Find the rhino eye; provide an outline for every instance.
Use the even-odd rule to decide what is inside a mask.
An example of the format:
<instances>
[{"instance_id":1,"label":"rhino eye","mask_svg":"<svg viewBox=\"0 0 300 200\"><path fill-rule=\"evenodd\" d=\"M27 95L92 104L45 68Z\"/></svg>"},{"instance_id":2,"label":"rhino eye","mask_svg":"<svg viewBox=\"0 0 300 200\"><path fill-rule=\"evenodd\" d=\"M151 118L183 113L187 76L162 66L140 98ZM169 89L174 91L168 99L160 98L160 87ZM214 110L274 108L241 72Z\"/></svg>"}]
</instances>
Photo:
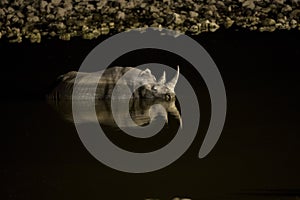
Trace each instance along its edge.
<instances>
[{"instance_id":1,"label":"rhino eye","mask_svg":"<svg viewBox=\"0 0 300 200\"><path fill-rule=\"evenodd\" d=\"M157 91L157 86L153 86L152 89L152 90Z\"/></svg>"}]
</instances>

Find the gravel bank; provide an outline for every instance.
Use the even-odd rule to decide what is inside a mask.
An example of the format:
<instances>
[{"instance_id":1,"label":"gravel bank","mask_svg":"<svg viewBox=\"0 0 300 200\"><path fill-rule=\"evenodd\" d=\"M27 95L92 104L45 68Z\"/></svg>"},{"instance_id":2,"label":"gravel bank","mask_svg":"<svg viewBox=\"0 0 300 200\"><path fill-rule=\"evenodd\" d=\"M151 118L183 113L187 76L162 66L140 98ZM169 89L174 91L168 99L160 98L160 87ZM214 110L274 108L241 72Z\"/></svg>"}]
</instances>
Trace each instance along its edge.
<instances>
[{"instance_id":1,"label":"gravel bank","mask_svg":"<svg viewBox=\"0 0 300 200\"><path fill-rule=\"evenodd\" d=\"M91 39L99 37L101 35L113 34L134 28L147 27L161 27L191 34L199 34L202 32L213 32L219 29L233 28L240 30L244 29L254 31L274 31L280 29L288 30L293 29L300 30L300 1L296 0L225 0L221 1L215 0L162 0L158 1L148 0L119 0L113 1L103 0L99 1L81 0L50 0L46 1L24 0L0 0L0 38L5 38L11 42L21 42L25 39L29 39L32 43L39 43L42 39L57 37L63 40L69 40L73 37L78 36L84 39Z\"/></svg>"}]
</instances>

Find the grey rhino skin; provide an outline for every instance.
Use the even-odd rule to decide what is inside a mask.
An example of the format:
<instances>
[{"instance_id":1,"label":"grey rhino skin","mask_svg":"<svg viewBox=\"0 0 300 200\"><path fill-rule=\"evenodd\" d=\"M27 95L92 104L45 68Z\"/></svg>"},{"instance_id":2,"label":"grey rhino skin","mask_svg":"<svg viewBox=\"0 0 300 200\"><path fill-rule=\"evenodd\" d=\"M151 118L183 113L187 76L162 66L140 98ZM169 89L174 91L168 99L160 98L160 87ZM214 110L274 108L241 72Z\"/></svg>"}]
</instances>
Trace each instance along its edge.
<instances>
[{"instance_id":1,"label":"grey rhino skin","mask_svg":"<svg viewBox=\"0 0 300 200\"><path fill-rule=\"evenodd\" d=\"M121 83L130 89L132 94L132 98L151 99L161 99L165 100L170 101L175 99L175 94L174 89L176 85L178 79L179 73L179 66L177 72L177 73L172 80L166 83L166 76L165 71L161 78L157 81L155 77L149 69L143 70L131 67L113 67L101 71L89 73L80 72L72 71L58 77L58 84L55 88L47 97L48 99L57 101L60 100L67 100L76 99L81 100L95 98L99 100L109 99L112 98L112 93L115 86L118 80L126 73L130 71L130 77L125 78ZM93 85L97 82L97 86L96 93L92 92L90 88L93 83ZM133 92L134 84L141 83L144 85L140 87ZM73 89L75 81L75 78L77 78L76 83L77 88L77 92L73 94ZM116 98L122 99L122 95ZM98 79L101 74L101 80Z\"/></svg>"}]
</instances>

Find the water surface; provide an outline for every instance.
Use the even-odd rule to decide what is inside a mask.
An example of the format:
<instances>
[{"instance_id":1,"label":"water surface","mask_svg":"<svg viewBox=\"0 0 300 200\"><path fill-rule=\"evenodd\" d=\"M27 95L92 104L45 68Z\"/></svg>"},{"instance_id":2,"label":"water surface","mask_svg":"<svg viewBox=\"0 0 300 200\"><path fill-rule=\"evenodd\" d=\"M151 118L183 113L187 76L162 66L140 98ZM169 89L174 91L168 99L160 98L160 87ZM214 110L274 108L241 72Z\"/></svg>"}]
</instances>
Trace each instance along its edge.
<instances>
[{"instance_id":1,"label":"water surface","mask_svg":"<svg viewBox=\"0 0 300 200\"><path fill-rule=\"evenodd\" d=\"M200 92L201 106L203 117L197 138L185 154L173 164L159 171L143 174L129 174L114 170L98 162L85 148L79 138L73 123L65 119L57 108L42 99L58 75L78 68L85 56L99 41L87 41L75 40L74 42L50 41L40 44L1 44L2 71L1 86L2 84L1 100L2 128L0 173L5 185L1 187L3 199L138 199L152 198L167 199L177 196L195 199L295 199L300 196L300 176L299 93L300 89L299 78L299 48L300 42L298 34L286 33L262 34L236 33L203 35L196 38L208 51L218 66L223 77L227 92L228 104L227 120L221 138L211 153L204 159L198 159L197 155L207 127L209 115L209 102L204 85L198 83L202 81L187 69L182 71ZM164 127L165 134L160 134L152 140L142 141L126 137L115 127L109 124L103 126L111 136L111 140L124 148L137 151L146 151L152 148L158 148L172 139L172 134L179 126L177 117L169 117L168 126ZM174 60L161 57L158 53L152 52L142 57L147 60L167 60L173 67L182 60ZM141 63L140 55L117 62L133 66Z\"/></svg>"}]
</instances>

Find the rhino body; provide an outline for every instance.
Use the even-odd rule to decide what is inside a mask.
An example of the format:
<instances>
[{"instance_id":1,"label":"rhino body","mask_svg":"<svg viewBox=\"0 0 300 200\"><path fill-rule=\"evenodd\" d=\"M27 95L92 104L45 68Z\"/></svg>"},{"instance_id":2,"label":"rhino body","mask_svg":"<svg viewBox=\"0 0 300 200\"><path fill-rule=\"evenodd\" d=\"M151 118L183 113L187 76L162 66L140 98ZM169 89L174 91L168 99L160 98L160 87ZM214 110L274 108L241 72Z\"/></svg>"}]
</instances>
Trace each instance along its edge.
<instances>
[{"instance_id":1,"label":"rhino body","mask_svg":"<svg viewBox=\"0 0 300 200\"><path fill-rule=\"evenodd\" d=\"M175 98L175 94L174 89L178 79L179 73L179 67L176 75L170 82L166 83L166 78L165 71L162 76L158 81L149 69L143 70L131 67L113 67L98 72L88 73L72 71L58 77L58 84L54 89L47 97L48 99L55 100L67 100L76 99L81 100L95 98L99 100L109 99L112 98L113 89L120 78L124 76L124 74L130 71L130 76L126 78L122 79L121 84L129 88L132 94L132 98L149 99L161 99L169 101ZM96 94L91 89L91 85L96 83L97 85ZM73 88L77 77L77 90L73 95ZM133 89L135 84L141 84L142 86L135 90ZM122 95L117 95L117 98L122 99ZM101 75L101 79L99 80L100 75Z\"/></svg>"}]
</instances>

